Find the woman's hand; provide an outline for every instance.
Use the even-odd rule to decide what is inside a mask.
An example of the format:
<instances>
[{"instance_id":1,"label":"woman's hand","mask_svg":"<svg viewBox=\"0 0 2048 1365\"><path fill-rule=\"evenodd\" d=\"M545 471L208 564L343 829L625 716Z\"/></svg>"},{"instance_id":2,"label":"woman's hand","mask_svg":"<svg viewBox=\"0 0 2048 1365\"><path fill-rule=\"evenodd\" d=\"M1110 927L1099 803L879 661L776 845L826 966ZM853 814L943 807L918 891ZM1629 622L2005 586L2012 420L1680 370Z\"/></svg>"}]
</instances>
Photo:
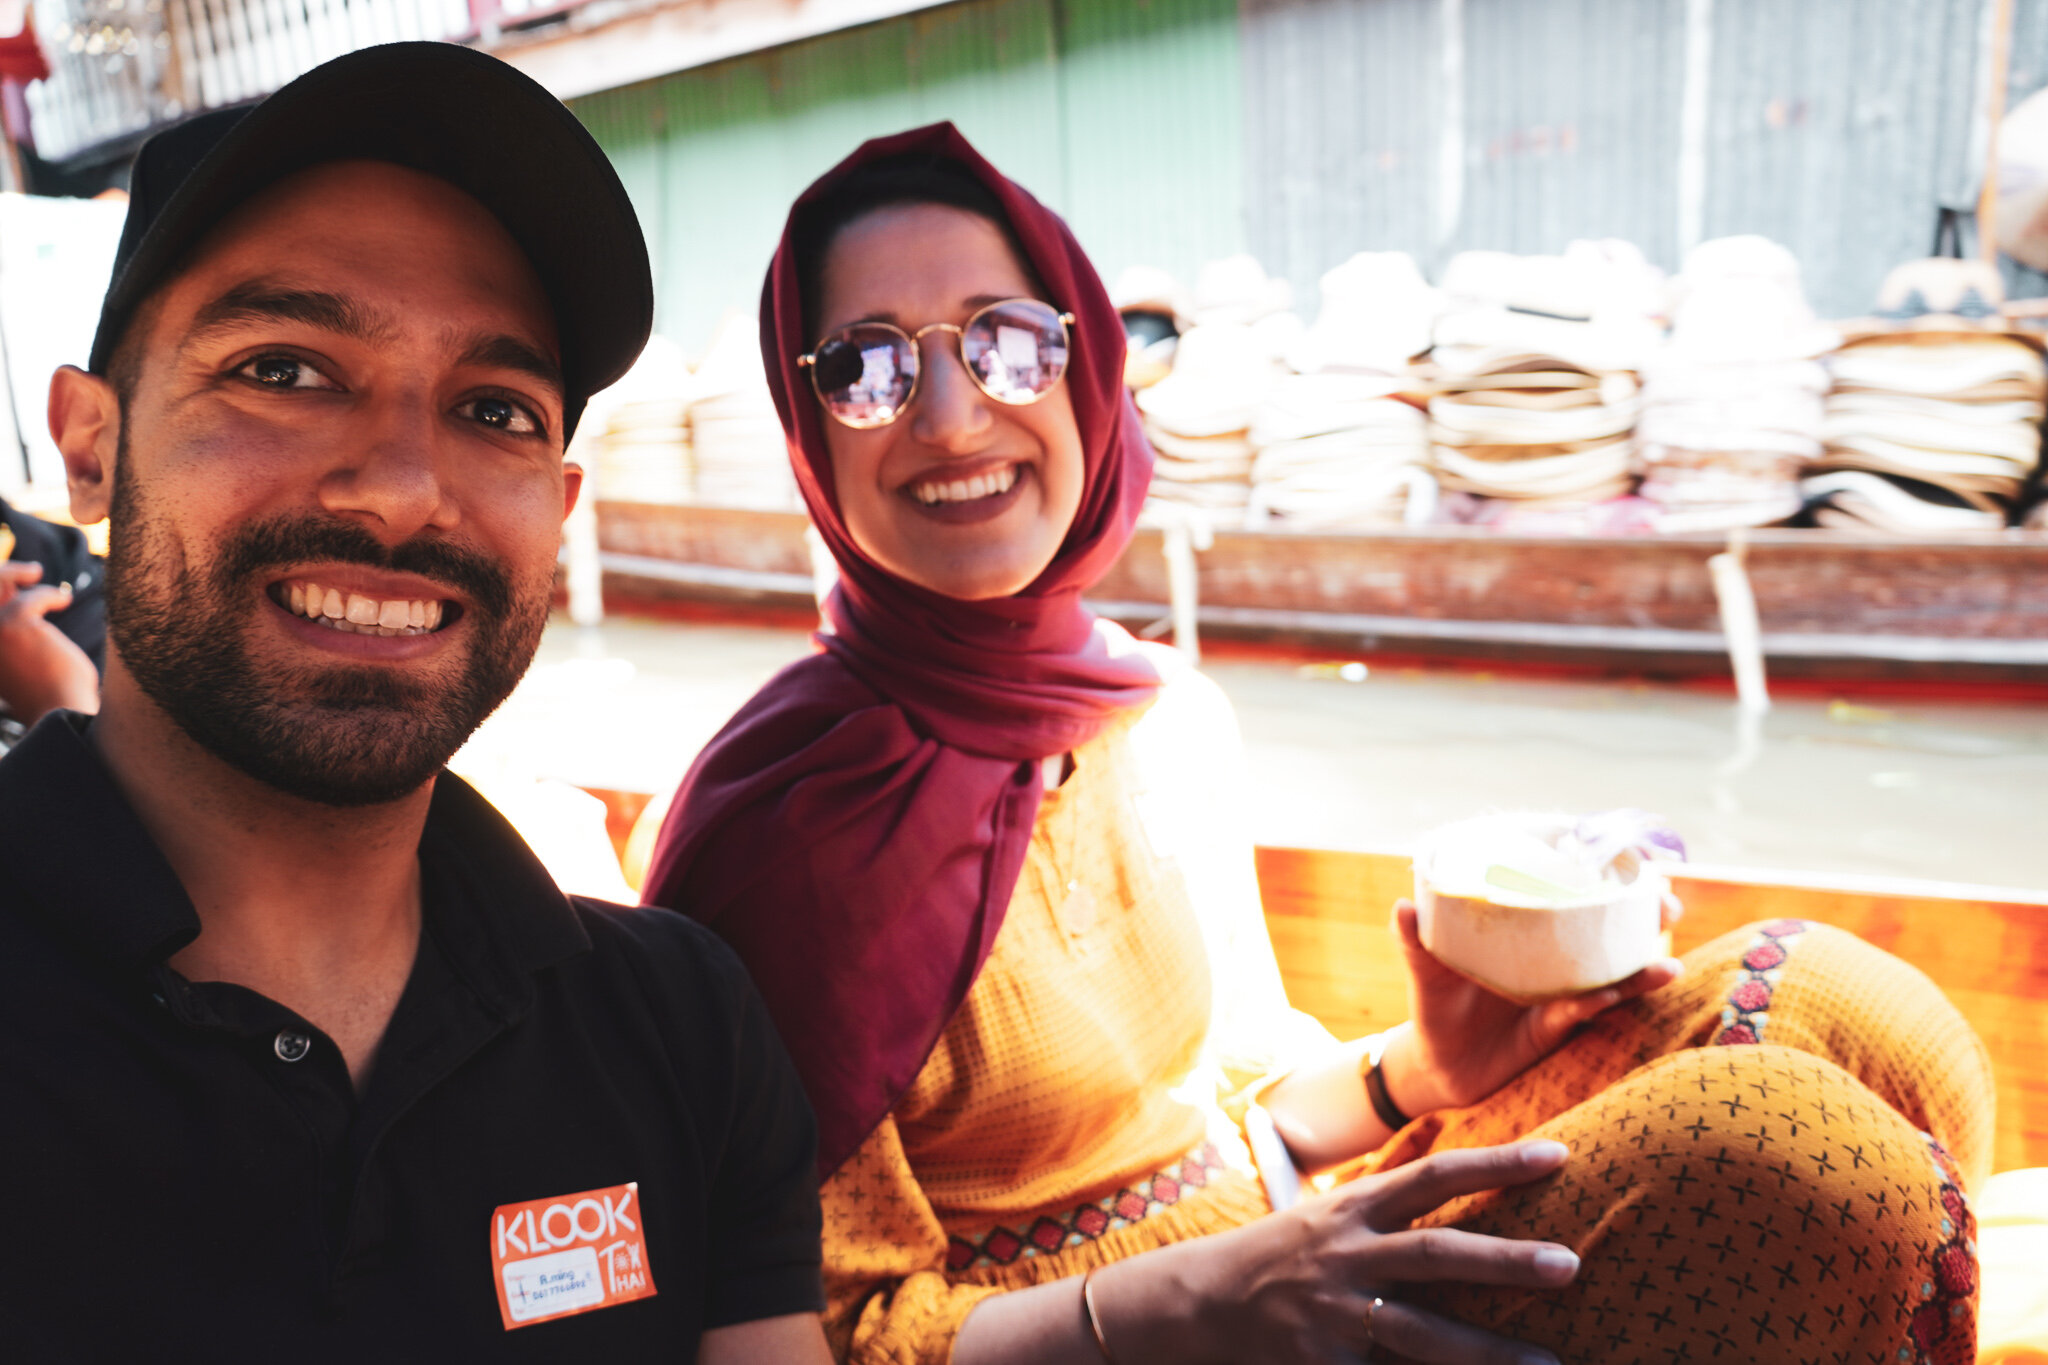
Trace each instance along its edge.
<instances>
[{"instance_id":1,"label":"woman's hand","mask_svg":"<svg viewBox=\"0 0 2048 1365\"><path fill-rule=\"evenodd\" d=\"M1437 1153L1387 1173L1369 1176L1229 1233L1202 1239L1175 1250L1202 1253L1207 1264L1180 1279L1197 1295L1192 1326L1201 1345L1191 1353L1144 1331L1137 1303L1120 1299L1117 1279L1142 1268L1157 1252L1105 1268L1095 1277L1104 1333L1118 1360L1137 1365L1153 1358L1148 1340L1184 1353L1159 1359L1282 1362L1336 1362L1367 1358L1374 1346L1429 1365L1556 1365L1551 1353L1449 1320L1401 1301L1400 1285L1448 1282L1539 1288L1560 1288L1575 1278L1579 1262L1572 1250L1555 1244L1499 1238L1446 1228L1410 1229L1410 1223L1455 1197L1527 1182L1554 1173L1569 1156L1562 1143L1542 1141Z\"/></svg>"},{"instance_id":2,"label":"woman's hand","mask_svg":"<svg viewBox=\"0 0 2048 1365\"><path fill-rule=\"evenodd\" d=\"M1666 958L1613 985L1578 996L1526 1006L1507 1000L1441 963L1421 943L1415 906L1404 898L1395 905L1393 926L1400 940L1410 977L1411 1022L1392 1038L1380 1062L1390 1096L1403 1112L1414 1117L1440 1108L1461 1107L1484 1098L1553 1050L1580 1024L1616 1004L1670 984L1683 970L1676 958ZM1677 903L1671 900L1665 910L1665 928L1678 918Z\"/></svg>"}]
</instances>

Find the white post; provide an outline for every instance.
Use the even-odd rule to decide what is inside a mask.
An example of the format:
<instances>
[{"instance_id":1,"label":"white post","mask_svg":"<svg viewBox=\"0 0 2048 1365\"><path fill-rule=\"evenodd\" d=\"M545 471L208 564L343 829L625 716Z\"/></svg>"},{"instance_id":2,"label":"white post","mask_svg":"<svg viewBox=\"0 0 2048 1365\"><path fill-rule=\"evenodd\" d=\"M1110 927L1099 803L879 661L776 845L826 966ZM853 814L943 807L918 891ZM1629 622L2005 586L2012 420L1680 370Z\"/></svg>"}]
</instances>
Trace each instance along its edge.
<instances>
[{"instance_id":1,"label":"white post","mask_svg":"<svg viewBox=\"0 0 2048 1365\"><path fill-rule=\"evenodd\" d=\"M1175 646L1194 664L1199 665L1198 611L1199 601L1197 553L1213 546L1213 530L1205 513L1195 508L1173 508L1170 514L1159 518L1162 534L1162 546L1168 572L1169 601Z\"/></svg>"},{"instance_id":2,"label":"white post","mask_svg":"<svg viewBox=\"0 0 2048 1365\"><path fill-rule=\"evenodd\" d=\"M1739 527L1731 533L1727 551L1709 558L1707 565L1718 602L1722 626L1735 676L1739 705L1743 710L1760 713L1770 708L1761 643L1760 621L1752 586L1746 572L1746 533Z\"/></svg>"}]
</instances>

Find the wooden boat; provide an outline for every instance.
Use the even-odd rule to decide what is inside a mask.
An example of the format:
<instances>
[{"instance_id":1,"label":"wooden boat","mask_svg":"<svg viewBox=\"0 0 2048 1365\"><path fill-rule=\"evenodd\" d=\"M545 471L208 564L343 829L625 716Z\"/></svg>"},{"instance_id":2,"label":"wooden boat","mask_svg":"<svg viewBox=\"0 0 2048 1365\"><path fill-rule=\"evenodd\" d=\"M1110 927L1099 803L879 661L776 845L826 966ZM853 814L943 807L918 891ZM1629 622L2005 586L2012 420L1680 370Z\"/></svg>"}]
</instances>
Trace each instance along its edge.
<instances>
[{"instance_id":1,"label":"wooden boat","mask_svg":"<svg viewBox=\"0 0 2048 1365\"><path fill-rule=\"evenodd\" d=\"M1674 949L1681 953L1750 922L1782 917L1807 919L1847 929L1919 967L1951 998L1988 1045L1998 1086L1994 1170L2048 1165L2048 896L1995 900L1974 889L1877 879L1858 889L1724 869L1695 868L1673 881L1687 911L1674 932ZM1407 1017L1406 980L1387 915L1394 901L1411 893L1412 873L1406 855L1260 846L1255 855L1267 924L1290 1000L1341 1037L1355 1037L1391 1026ZM606 805L610 835L621 854L649 801L647 794L592 790Z\"/></svg>"},{"instance_id":2,"label":"wooden boat","mask_svg":"<svg viewBox=\"0 0 2048 1365\"><path fill-rule=\"evenodd\" d=\"M1195 558L1196 616L1202 632L1340 651L1575 665L1662 676L1726 675L1731 667L1707 560L1727 547L1726 538L1692 536L1592 539L1500 535L1470 527L1431 527L1358 534L1216 532ZM1980 538L1889 540L1821 529L1748 532L1744 559L1762 627L1761 649L1771 675L2048 686L2048 533L2015 531ZM813 575L802 513L602 501L598 506L599 540L608 593L620 601L678 599L789 607L809 602ZM1171 599L1165 532L1148 527L1096 589L1094 604L1106 614L1156 635L1165 628Z\"/></svg>"}]
</instances>

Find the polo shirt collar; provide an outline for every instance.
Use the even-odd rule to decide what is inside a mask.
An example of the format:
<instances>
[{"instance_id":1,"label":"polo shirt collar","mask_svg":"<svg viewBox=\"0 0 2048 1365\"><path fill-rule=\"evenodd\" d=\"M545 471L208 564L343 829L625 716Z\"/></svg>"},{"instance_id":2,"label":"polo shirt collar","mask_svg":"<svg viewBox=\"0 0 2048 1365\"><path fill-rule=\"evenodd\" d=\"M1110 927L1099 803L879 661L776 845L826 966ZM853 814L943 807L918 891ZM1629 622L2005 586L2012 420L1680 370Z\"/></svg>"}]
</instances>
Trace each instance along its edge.
<instances>
[{"instance_id":1,"label":"polo shirt collar","mask_svg":"<svg viewBox=\"0 0 2048 1365\"><path fill-rule=\"evenodd\" d=\"M178 878L112 779L85 734L92 718L60 710L44 720L0 762L0 830L8 831L10 877L57 929L92 952L141 971L163 962L198 937L200 920ZM531 974L591 948L588 935L546 869L498 812L467 784L445 771L438 776L420 846L430 918L455 967L508 1014L517 1014L532 997Z\"/></svg>"},{"instance_id":2,"label":"polo shirt collar","mask_svg":"<svg viewBox=\"0 0 2048 1365\"><path fill-rule=\"evenodd\" d=\"M510 1018L524 1012L533 997L532 974L591 949L591 942L572 905L535 854L496 808L460 778L444 770L437 778L419 850L429 921L455 969Z\"/></svg>"}]
</instances>

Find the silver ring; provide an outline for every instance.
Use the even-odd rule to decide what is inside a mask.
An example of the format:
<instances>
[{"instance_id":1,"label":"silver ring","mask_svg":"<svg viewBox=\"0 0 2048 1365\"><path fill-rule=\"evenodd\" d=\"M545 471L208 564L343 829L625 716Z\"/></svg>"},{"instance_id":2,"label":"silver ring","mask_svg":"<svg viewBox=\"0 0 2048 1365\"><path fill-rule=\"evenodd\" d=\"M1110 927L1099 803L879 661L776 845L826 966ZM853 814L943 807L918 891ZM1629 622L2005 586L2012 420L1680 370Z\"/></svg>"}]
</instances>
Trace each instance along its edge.
<instances>
[{"instance_id":1,"label":"silver ring","mask_svg":"<svg viewBox=\"0 0 2048 1365\"><path fill-rule=\"evenodd\" d=\"M1384 1306L1385 1300L1381 1297L1375 1295L1364 1317L1368 1347L1377 1344L1374 1325L1377 1312Z\"/></svg>"}]
</instances>

